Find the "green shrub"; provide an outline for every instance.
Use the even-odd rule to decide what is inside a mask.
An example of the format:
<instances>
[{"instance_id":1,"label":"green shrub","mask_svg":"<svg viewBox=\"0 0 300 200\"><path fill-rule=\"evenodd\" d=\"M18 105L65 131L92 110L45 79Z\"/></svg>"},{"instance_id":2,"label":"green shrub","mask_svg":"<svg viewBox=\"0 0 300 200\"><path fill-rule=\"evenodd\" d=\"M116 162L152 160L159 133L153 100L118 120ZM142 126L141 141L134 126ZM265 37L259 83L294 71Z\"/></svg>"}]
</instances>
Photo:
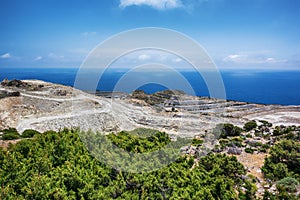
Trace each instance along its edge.
<instances>
[{"instance_id":1,"label":"green shrub","mask_svg":"<svg viewBox=\"0 0 300 200\"><path fill-rule=\"evenodd\" d=\"M269 148L269 146L270 145L264 144L260 147L259 151L262 152L266 153Z\"/></svg>"},{"instance_id":2,"label":"green shrub","mask_svg":"<svg viewBox=\"0 0 300 200\"><path fill-rule=\"evenodd\" d=\"M275 136L279 136L283 134L283 131L282 133L278 127L276 127L273 131L273 135Z\"/></svg>"},{"instance_id":3,"label":"green shrub","mask_svg":"<svg viewBox=\"0 0 300 200\"><path fill-rule=\"evenodd\" d=\"M22 138L32 138L34 135L39 134L41 133L35 130L29 129L27 130L25 130L22 134Z\"/></svg>"},{"instance_id":4,"label":"green shrub","mask_svg":"<svg viewBox=\"0 0 300 200\"><path fill-rule=\"evenodd\" d=\"M249 153L253 154L255 150L251 148L245 148L245 152L248 153Z\"/></svg>"},{"instance_id":5,"label":"green shrub","mask_svg":"<svg viewBox=\"0 0 300 200\"><path fill-rule=\"evenodd\" d=\"M255 129L257 127L257 123L254 121L250 121L246 123L243 128L245 129L243 130L249 131Z\"/></svg>"},{"instance_id":6,"label":"green shrub","mask_svg":"<svg viewBox=\"0 0 300 200\"><path fill-rule=\"evenodd\" d=\"M220 135L220 138L224 138L236 136L240 136L240 135L242 131L243 130L239 127L232 125L234 124L227 123L225 124L218 124L215 129L215 131L219 131Z\"/></svg>"},{"instance_id":7,"label":"green shrub","mask_svg":"<svg viewBox=\"0 0 300 200\"><path fill-rule=\"evenodd\" d=\"M203 144L204 141L202 140L197 139L193 139L192 141L192 145L196 146L199 145Z\"/></svg>"},{"instance_id":8,"label":"green shrub","mask_svg":"<svg viewBox=\"0 0 300 200\"><path fill-rule=\"evenodd\" d=\"M273 125L273 124L267 121L263 120L259 120L259 122L264 123L262 124L268 127L272 127Z\"/></svg>"},{"instance_id":9,"label":"green shrub","mask_svg":"<svg viewBox=\"0 0 300 200\"><path fill-rule=\"evenodd\" d=\"M9 129L5 129L1 131L3 134L10 134L8 133L19 135L16 129L14 128L7 128Z\"/></svg>"},{"instance_id":10,"label":"green shrub","mask_svg":"<svg viewBox=\"0 0 300 200\"><path fill-rule=\"evenodd\" d=\"M230 141L243 142L243 138L239 137L234 137L230 139L232 140Z\"/></svg>"},{"instance_id":11,"label":"green shrub","mask_svg":"<svg viewBox=\"0 0 300 200\"><path fill-rule=\"evenodd\" d=\"M138 153L149 152L154 151L159 149L165 145L169 144L171 141L169 137L169 135L164 132L155 131L155 134L154 134L149 137L140 137L136 135L137 131L135 130L133 134L132 131L122 131L116 134L111 134L107 135L108 139L110 139L112 143L121 148L127 151L132 152ZM153 130L148 130L151 131Z\"/></svg>"},{"instance_id":12,"label":"green shrub","mask_svg":"<svg viewBox=\"0 0 300 200\"><path fill-rule=\"evenodd\" d=\"M256 132L253 134L257 137L262 137L263 135L263 133L261 132Z\"/></svg>"},{"instance_id":13,"label":"green shrub","mask_svg":"<svg viewBox=\"0 0 300 200\"><path fill-rule=\"evenodd\" d=\"M3 133L2 138L2 140L10 140L19 139L20 137L20 136L16 129L14 128L7 128L9 129L5 129L1 131Z\"/></svg>"},{"instance_id":14,"label":"green shrub","mask_svg":"<svg viewBox=\"0 0 300 200\"><path fill-rule=\"evenodd\" d=\"M221 146L222 150L223 149L228 145L229 141L228 139L220 139L219 142Z\"/></svg>"},{"instance_id":15,"label":"green shrub","mask_svg":"<svg viewBox=\"0 0 300 200\"><path fill-rule=\"evenodd\" d=\"M262 143L257 141L253 142L251 142L250 141L249 146L254 147L262 146Z\"/></svg>"},{"instance_id":16,"label":"green shrub","mask_svg":"<svg viewBox=\"0 0 300 200\"><path fill-rule=\"evenodd\" d=\"M263 174L264 172L265 177L269 178L273 180L279 180L286 177L288 174L296 177L300 175L300 143L296 141L290 140L283 140L278 143L271 148L269 153L270 155L269 157L265 158L264 166L262 168Z\"/></svg>"},{"instance_id":17,"label":"green shrub","mask_svg":"<svg viewBox=\"0 0 300 200\"><path fill-rule=\"evenodd\" d=\"M7 133L9 134L3 134L2 136L2 140L11 140L20 139L20 135L15 134L11 133Z\"/></svg>"},{"instance_id":18,"label":"green shrub","mask_svg":"<svg viewBox=\"0 0 300 200\"><path fill-rule=\"evenodd\" d=\"M299 182L294 178L290 177L286 177L280 180L276 183L276 186L278 190L284 190L288 192L295 192L297 191L297 187L299 184Z\"/></svg>"}]
</instances>

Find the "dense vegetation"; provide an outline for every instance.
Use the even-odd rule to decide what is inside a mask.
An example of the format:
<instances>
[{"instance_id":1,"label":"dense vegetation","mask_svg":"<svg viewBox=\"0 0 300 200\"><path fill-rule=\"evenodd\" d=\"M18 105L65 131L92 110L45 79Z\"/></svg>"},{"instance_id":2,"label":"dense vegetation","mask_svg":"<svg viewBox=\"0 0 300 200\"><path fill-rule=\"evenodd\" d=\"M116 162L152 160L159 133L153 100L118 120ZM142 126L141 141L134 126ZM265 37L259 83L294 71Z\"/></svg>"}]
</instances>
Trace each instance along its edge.
<instances>
[{"instance_id":1,"label":"dense vegetation","mask_svg":"<svg viewBox=\"0 0 300 200\"><path fill-rule=\"evenodd\" d=\"M34 130L27 130L20 134L12 128L0 131L3 133L0 140L22 139L15 145L9 145L7 149L0 149L0 182L1 188L0 199L223 199L256 199L256 190L257 178L250 174L246 176L246 169L237 161L236 157L218 153L201 154L201 149L205 148L207 138L203 136L190 140L179 138L172 142L167 134L155 130L143 128L106 135L90 132L81 132L77 130L63 130L59 132L49 131L42 134ZM270 155L266 157L262 170L266 184L276 186L276 190L264 190L263 199L270 200L288 199L295 200L299 198L300 178L300 126L280 126L272 127L272 124L266 121L260 121L259 125L253 120L244 125L243 129L231 124L219 124L213 131L213 136L219 139L214 152L225 152L238 155L243 151L247 153L255 154L263 152ZM189 153L185 156L180 156L180 148L189 146L194 145L195 154Z\"/></svg>"},{"instance_id":2,"label":"dense vegetation","mask_svg":"<svg viewBox=\"0 0 300 200\"><path fill-rule=\"evenodd\" d=\"M116 134L112 134L108 135L108 137L112 142L112 143L125 150L129 152L140 153L153 151L157 150L171 142L171 141L167 134L166 133L153 130L149 129L137 129L135 130L130 132L124 131L122 131Z\"/></svg>"},{"instance_id":3,"label":"dense vegetation","mask_svg":"<svg viewBox=\"0 0 300 200\"><path fill-rule=\"evenodd\" d=\"M264 199L299 199L295 194L299 186L300 174L300 143L296 141L288 140L282 140L271 148L270 152L270 156L265 159L264 165L262 169L264 176L272 181L275 181L278 192L277 194L270 194L269 192L265 192Z\"/></svg>"},{"instance_id":4,"label":"dense vegetation","mask_svg":"<svg viewBox=\"0 0 300 200\"><path fill-rule=\"evenodd\" d=\"M22 140L15 145L11 145L7 150L0 149L0 182L1 186L0 199L238 199L249 199L253 198L255 191L254 185L241 177L246 173L244 167L239 163L235 157L230 157L223 154L209 155L202 158L195 167L194 159L186 157L179 157L176 161L161 169L148 173L130 173L117 170L105 165L90 155L79 138L77 130L63 130L59 132L50 131L43 134L36 134L32 139ZM159 145L167 143L169 140L165 134L159 132L152 137L139 139L134 135L130 137L128 133L124 132L116 135L109 135L108 138L114 143L135 152L153 151L153 144ZM132 141L138 141L138 144L132 145Z\"/></svg>"},{"instance_id":5,"label":"dense vegetation","mask_svg":"<svg viewBox=\"0 0 300 200\"><path fill-rule=\"evenodd\" d=\"M41 134L38 131L29 129L24 131L22 134L19 134L17 130L14 128L7 128L9 129L5 129L1 131L3 133L1 137L0 138L0 139L5 140L11 140L25 138L30 138L37 134Z\"/></svg>"},{"instance_id":6,"label":"dense vegetation","mask_svg":"<svg viewBox=\"0 0 300 200\"><path fill-rule=\"evenodd\" d=\"M294 177L300 180L300 143L296 141L288 140L282 140L271 148L270 152L270 156L265 160L265 163L262 169L266 177L273 180L278 180L282 179L286 177Z\"/></svg>"}]
</instances>

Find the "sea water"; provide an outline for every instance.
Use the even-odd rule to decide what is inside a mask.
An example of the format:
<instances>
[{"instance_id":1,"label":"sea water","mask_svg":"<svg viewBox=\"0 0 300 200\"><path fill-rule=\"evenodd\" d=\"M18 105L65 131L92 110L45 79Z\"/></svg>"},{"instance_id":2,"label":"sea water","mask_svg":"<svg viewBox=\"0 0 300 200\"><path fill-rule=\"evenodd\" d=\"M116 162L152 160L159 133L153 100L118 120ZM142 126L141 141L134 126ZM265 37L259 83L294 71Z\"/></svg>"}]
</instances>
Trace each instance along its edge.
<instances>
[{"instance_id":1,"label":"sea water","mask_svg":"<svg viewBox=\"0 0 300 200\"><path fill-rule=\"evenodd\" d=\"M222 77L226 93L226 98L232 100L242 101L254 103L269 104L294 105L300 105L300 71L265 71L243 70L227 70L220 72ZM5 78L12 79L37 79L70 86L73 86L78 69L74 68L0 68L0 80ZM190 71L181 71L182 76L188 81L194 90L197 96L210 96L206 83L198 72ZM107 91L113 91L115 86L119 79L123 76L125 72L121 70L107 70L101 78L97 88L98 90ZM143 90L147 93L153 93L167 88L162 85L153 83L144 85L138 88ZM160 73L161 79L169 79L174 82L174 88L169 89L176 89L176 78L171 77L167 74ZM143 72L135 72L137 77L155 75L155 73ZM126 91L126 84L122 92L132 92L130 91ZM87 73L87 79L89 76Z\"/></svg>"}]
</instances>

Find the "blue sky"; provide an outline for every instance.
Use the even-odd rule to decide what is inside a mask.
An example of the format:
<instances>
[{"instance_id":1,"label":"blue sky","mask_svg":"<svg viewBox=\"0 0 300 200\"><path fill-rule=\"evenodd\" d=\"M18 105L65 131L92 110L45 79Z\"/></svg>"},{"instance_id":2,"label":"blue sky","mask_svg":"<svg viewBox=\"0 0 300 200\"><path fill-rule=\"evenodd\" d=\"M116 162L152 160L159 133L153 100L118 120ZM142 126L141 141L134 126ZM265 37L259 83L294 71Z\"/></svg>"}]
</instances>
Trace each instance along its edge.
<instances>
[{"instance_id":1,"label":"blue sky","mask_svg":"<svg viewBox=\"0 0 300 200\"><path fill-rule=\"evenodd\" d=\"M83 60L94 47L107 38L122 31L144 27L159 27L172 29L184 33L198 42L203 46L219 68L224 69L234 68L238 69L287 70L285 69L300 70L300 1L296 0L72 0L0 0L0 67L79 67ZM128 58L145 60L158 59L154 52L142 52ZM180 59L170 56L169 65L179 65ZM130 59L125 59L122 65L131 65Z\"/></svg>"}]
</instances>

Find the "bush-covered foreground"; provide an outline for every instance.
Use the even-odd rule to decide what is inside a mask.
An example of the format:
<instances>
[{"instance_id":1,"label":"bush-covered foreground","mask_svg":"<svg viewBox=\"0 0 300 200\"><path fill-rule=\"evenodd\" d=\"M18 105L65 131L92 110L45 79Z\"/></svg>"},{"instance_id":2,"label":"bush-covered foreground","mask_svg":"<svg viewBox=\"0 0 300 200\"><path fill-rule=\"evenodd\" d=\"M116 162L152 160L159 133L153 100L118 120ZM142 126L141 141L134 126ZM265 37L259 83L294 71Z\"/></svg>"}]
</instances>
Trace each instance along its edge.
<instances>
[{"instance_id":1,"label":"bush-covered foreground","mask_svg":"<svg viewBox=\"0 0 300 200\"><path fill-rule=\"evenodd\" d=\"M15 145L10 146L7 150L0 149L0 182L1 186L0 199L223 199L252 199L255 191L255 186L251 183L241 178L245 173L244 167L239 163L235 157L230 157L223 154L209 155L204 157L199 161L198 166L194 166L194 160L186 157L181 157L166 167L160 169L149 173L128 173L116 170L104 165L90 155L79 138L77 130L63 130L57 133L52 131L41 134L36 134L32 139L20 141ZM152 148L151 142L160 142L165 143L168 141L163 139L166 135L160 135L159 140L153 138L146 141L141 139L140 146L145 144L148 146L138 148L138 152L146 151ZM126 137L109 136L111 141L116 144L121 144L126 148L131 141L125 139L129 137L125 134Z\"/></svg>"},{"instance_id":2,"label":"bush-covered foreground","mask_svg":"<svg viewBox=\"0 0 300 200\"><path fill-rule=\"evenodd\" d=\"M265 158L264 166L262 167L262 171L265 177L271 181L276 183L277 193L276 195L272 194L267 191L265 191L264 195L264 199L268 200L268 199L272 200L279 199L287 199L294 200L299 199L299 194L295 195L299 189L300 185L299 186L300 174L300 144L298 141L288 140L281 140L271 148L269 157Z\"/></svg>"}]
</instances>

